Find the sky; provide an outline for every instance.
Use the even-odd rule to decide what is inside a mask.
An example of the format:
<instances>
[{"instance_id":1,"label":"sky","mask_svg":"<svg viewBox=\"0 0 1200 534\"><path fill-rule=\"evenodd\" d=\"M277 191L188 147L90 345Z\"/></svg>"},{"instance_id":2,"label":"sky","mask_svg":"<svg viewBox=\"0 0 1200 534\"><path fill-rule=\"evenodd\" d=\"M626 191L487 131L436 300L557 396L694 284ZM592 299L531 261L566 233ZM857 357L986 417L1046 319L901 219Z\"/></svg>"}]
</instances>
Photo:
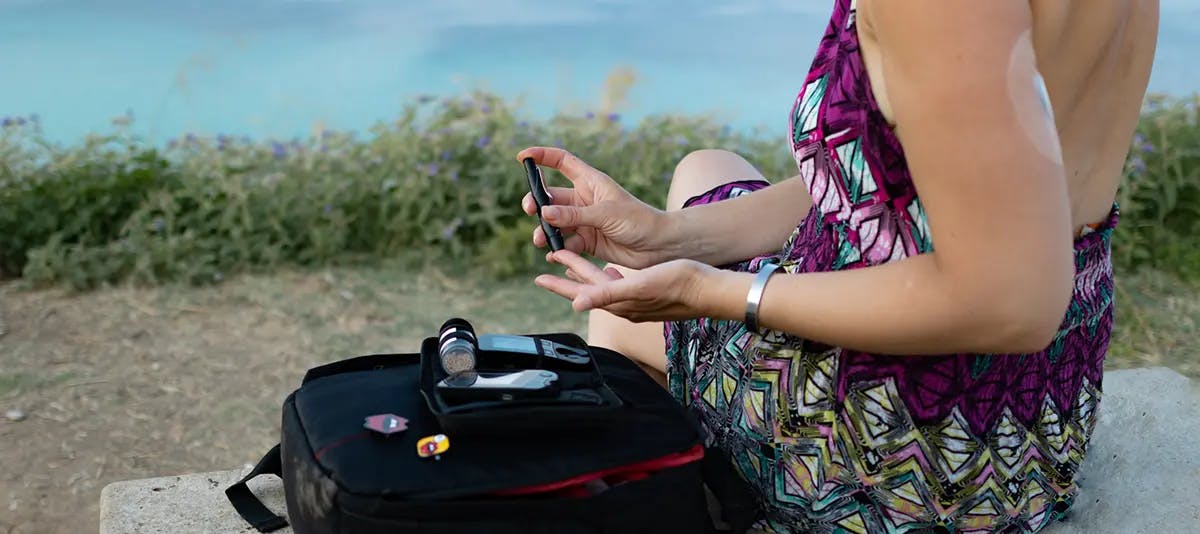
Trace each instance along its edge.
<instances>
[{"instance_id":1,"label":"sky","mask_svg":"<svg viewBox=\"0 0 1200 534\"><path fill-rule=\"evenodd\" d=\"M476 0L0 0L0 116L39 115L49 139L73 143L90 132L108 132L114 117L132 111L135 131L155 143L190 132L206 135L221 133L265 138L304 135L318 122L330 128L363 130L395 115L400 106L422 94L459 94L478 88L525 100L523 111L534 117L595 106L605 78L615 67L632 67L639 77L623 115L633 121L649 113L710 113L738 128L786 128L786 113L802 81L829 15L828 0ZM1150 90L1181 94L1200 90L1200 70L1193 65L1200 48L1200 0L1163 0L1161 34Z\"/></svg>"}]
</instances>

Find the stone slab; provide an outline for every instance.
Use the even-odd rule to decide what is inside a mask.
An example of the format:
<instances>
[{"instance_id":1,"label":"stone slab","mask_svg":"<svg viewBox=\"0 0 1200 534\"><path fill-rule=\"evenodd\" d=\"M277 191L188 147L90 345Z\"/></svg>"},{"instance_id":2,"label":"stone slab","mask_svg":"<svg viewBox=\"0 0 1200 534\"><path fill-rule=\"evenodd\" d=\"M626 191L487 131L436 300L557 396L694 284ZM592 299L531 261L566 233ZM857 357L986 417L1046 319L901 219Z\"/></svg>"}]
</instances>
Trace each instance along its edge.
<instances>
[{"instance_id":1,"label":"stone slab","mask_svg":"<svg viewBox=\"0 0 1200 534\"><path fill-rule=\"evenodd\" d=\"M1047 532L1120 534L1129 533L1200 533L1200 389L1183 376L1164 367L1109 372L1105 374L1098 423L1079 477L1080 495L1062 529L1048 529Z\"/></svg>"},{"instance_id":2,"label":"stone slab","mask_svg":"<svg viewBox=\"0 0 1200 534\"><path fill-rule=\"evenodd\" d=\"M232 508L225 495L225 489L240 480L251 469L247 467L242 470L202 473L119 482L108 485L101 491L100 534L184 534L257 533ZM285 515L284 493L280 479L273 476L261 476L250 482L249 487L269 509L280 515ZM292 528L277 530L274 534L292 534Z\"/></svg>"},{"instance_id":3,"label":"stone slab","mask_svg":"<svg viewBox=\"0 0 1200 534\"><path fill-rule=\"evenodd\" d=\"M1050 534L1077 534L1200 533L1200 390L1185 377L1165 368L1108 371L1096 431L1079 478L1080 496L1068 520L1045 530ZM105 487L101 496L101 534L180 533L232 533L255 532L238 517L225 499L224 490L249 471L245 470L194 474L120 482ZM281 483L274 477L260 477L249 486L274 511L282 515L285 508ZM277 532L290 534L290 528Z\"/></svg>"}]
</instances>

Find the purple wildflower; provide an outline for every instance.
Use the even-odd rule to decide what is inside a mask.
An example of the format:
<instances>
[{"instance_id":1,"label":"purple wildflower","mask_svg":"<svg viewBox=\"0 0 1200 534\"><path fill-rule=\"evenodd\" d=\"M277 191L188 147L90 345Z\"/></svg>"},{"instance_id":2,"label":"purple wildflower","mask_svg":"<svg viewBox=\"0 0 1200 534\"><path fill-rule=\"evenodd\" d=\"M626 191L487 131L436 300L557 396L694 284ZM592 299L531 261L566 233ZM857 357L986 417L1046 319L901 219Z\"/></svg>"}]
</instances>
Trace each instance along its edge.
<instances>
[{"instance_id":1,"label":"purple wildflower","mask_svg":"<svg viewBox=\"0 0 1200 534\"><path fill-rule=\"evenodd\" d=\"M461 225L463 221L461 217L456 217L452 222L443 229L442 234L443 239L448 241L453 237L457 230Z\"/></svg>"},{"instance_id":2,"label":"purple wildflower","mask_svg":"<svg viewBox=\"0 0 1200 534\"><path fill-rule=\"evenodd\" d=\"M595 113L590 111L585 114L586 119L591 120L595 118Z\"/></svg>"},{"instance_id":3,"label":"purple wildflower","mask_svg":"<svg viewBox=\"0 0 1200 534\"><path fill-rule=\"evenodd\" d=\"M554 145L558 148L563 148L564 144L562 139L556 139Z\"/></svg>"},{"instance_id":4,"label":"purple wildflower","mask_svg":"<svg viewBox=\"0 0 1200 534\"><path fill-rule=\"evenodd\" d=\"M1133 169L1133 173L1135 176L1144 173L1146 169L1145 163L1140 155L1136 155L1131 158L1131 165Z\"/></svg>"},{"instance_id":5,"label":"purple wildflower","mask_svg":"<svg viewBox=\"0 0 1200 534\"><path fill-rule=\"evenodd\" d=\"M17 117L16 119L16 123L18 126L22 126L26 123L26 119L23 117Z\"/></svg>"},{"instance_id":6,"label":"purple wildflower","mask_svg":"<svg viewBox=\"0 0 1200 534\"><path fill-rule=\"evenodd\" d=\"M444 150L441 154L441 160L444 161L449 161L451 157L452 154L451 154L450 150Z\"/></svg>"},{"instance_id":7,"label":"purple wildflower","mask_svg":"<svg viewBox=\"0 0 1200 534\"><path fill-rule=\"evenodd\" d=\"M273 141L272 144L272 150L273 154L276 159L281 159L285 157L287 153L286 148L283 144Z\"/></svg>"},{"instance_id":8,"label":"purple wildflower","mask_svg":"<svg viewBox=\"0 0 1200 534\"><path fill-rule=\"evenodd\" d=\"M430 163L427 168L427 173L429 176L433 176L437 174L441 167L436 163Z\"/></svg>"},{"instance_id":9,"label":"purple wildflower","mask_svg":"<svg viewBox=\"0 0 1200 534\"><path fill-rule=\"evenodd\" d=\"M676 143L681 146L688 144L688 140L686 136L680 135L676 137Z\"/></svg>"},{"instance_id":10,"label":"purple wildflower","mask_svg":"<svg viewBox=\"0 0 1200 534\"><path fill-rule=\"evenodd\" d=\"M490 105L486 103L485 103L481 105L480 109L482 113L486 114L490 113L491 109Z\"/></svg>"},{"instance_id":11,"label":"purple wildflower","mask_svg":"<svg viewBox=\"0 0 1200 534\"><path fill-rule=\"evenodd\" d=\"M457 169L453 169L450 173L449 179L453 182L457 182L459 179L459 172Z\"/></svg>"},{"instance_id":12,"label":"purple wildflower","mask_svg":"<svg viewBox=\"0 0 1200 534\"><path fill-rule=\"evenodd\" d=\"M1141 134L1139 133L1135 135L1134 142L1139 148L1143 152L1153 152L1155 149L1154 145L1146 140L1146 138Z\"/></svg>"},{"instance_id":13,"label":"purple wildflower","mask_svg":"<svg viewBox=\"0 0 1200 534\"><path fill-rule=\"evenodd\" d=\"M2 127L7 127L12 125L13 124L13 120L9 117L4 117L2 121L0 121L0 125L4 126Z\"/></svg>"},{"instance_id":14,"label":"purple wildflower","mask_svg":"<svg viewBox=\"0 0 1200 534\"><path fill-rule=\"evenodd\" d=\"M331 213L332 213L333 209L332 205L330 204L325 204L323 208L323 213L327 215Z\"/></svg>"},{"instance_id":15,"label":"purple wildflower","mask_svg":"<svg viewBox=\"0 0 1200 534\"><path fill-rule=\"evenodd\" d=\"M417 102L421 104L426 104L435 101L436 97L429 95L423 95L425 94L417 96Z\"/></svg>"},{"instance_id":16,"label":"purple wildflower","mask_svg":"<svg viewBox=\"0 0 1200 534\"><path fill-rule=\"evenodd\" d=\"M525 120L523 120L518 123L518 127L524 128L528 127L530 123Z\"/></svg>"},{"instance_id":17,"label":"purple wildflower","mask_svg":"<svg viewBox=\"0 0 1200 534\"><path fill-rule=\"evenodd\" d=\"M476 148L484 148L489 144L491 140L489 136L485 135L479 138L475 143Z\"/></svg>"},{"instance_id":18,"label":"purple wildflower","mask_svg":"<svg viewBox=\"0 0 1200 534\"><path fill-rule=\"evenodd\" d=\"M186 141L188 144L195 143L196 141L196 136L191 133L187 133L185 137Z\"/></svg>"},{"instance_id":19,"label":"purple wildflower","mask_svg":"<svg viewBox=\"0 0 1200 534\"><path fill-rule=\"evenodd\" d=\"M168 148L175 148L179 145L178 139L174 138L170 138L168 141Z\"/></svg>"},{"instance_id":20,"label":"purple wildflower","mask_svg":"<svg viewBox=\"0 0 1200 534\"><path fill-rule=\"evenodd\" d=\"M614 113L608 113L606 118L610 122L617 122L619 121L621 117L619 113L612 112Z\"/></svg>"}]
</instances>

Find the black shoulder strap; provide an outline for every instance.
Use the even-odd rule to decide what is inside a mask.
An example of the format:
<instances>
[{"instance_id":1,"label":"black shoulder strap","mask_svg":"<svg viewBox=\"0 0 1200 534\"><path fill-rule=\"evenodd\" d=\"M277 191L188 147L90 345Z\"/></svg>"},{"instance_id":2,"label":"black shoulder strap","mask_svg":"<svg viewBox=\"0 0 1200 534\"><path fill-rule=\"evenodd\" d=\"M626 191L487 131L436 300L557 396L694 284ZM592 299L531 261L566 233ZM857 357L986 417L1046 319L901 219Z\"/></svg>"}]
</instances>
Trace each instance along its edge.
<instances>
[{"instance_id":1,"label":"black shoulder strap","mask_svg":"<svg viewBox=\"0 0 1200 534\"><path fill-rule=\"evenodd\" d=\"M267 474L281 476L282 468L280 450L280 445L276 444L243 479L226 489L226 494L228 499L240 516L261 533L268 533L285 527L289 524L286 519L277 515L267 508L250 490L247 485L248 481L260 475Z\"/></svg>"},{"instance_id":2,"label":"black shoulder strap","mask_svg":"<svg viewBox=\"0 0 1200 534\"><path fill-rule=\"evenodd\" d=\"M760 506L753 492L746 481L736 472L725 456L713 448L706 448L705 455L701 465L704 480L721 506L721 519L730 526L728 532L741 534L748 531L760 517Z\"/></svg>"}]
</instances>

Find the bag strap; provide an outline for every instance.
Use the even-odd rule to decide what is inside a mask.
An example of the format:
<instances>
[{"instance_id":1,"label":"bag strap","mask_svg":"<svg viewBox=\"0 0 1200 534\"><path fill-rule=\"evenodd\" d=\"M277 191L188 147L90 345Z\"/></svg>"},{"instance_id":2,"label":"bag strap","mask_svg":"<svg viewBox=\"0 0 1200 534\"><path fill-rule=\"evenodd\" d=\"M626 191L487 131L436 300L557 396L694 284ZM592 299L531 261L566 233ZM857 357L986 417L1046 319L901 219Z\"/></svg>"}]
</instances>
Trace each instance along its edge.
<instances>
[{"instance_id":1,"label":"bag strap","mask_svg":"<svg viewBox=\"0 0 1200 534\"><path fill-rule=\"evenodd\" d=\"M227 498L241 517L261 533L268 533L288 526L287 520L277 515L266 507L257 496L252 493L246 483L257 476L267 474L281 476L282 472L280 445L276 444L243 479L226 489Z\"/></svg>"},{"instance_id":2,"label":"bag strap","mask_svg":"<svg viewBox=\"0 0 1200 534\"><path fill-rule=\"evenodd\" d=\"M748 483L736 472L725 456L713 448L708 448L701 464L701 468L704 480L720 504L722 520L730 526L728 532L739 534L747 532L760 517L760 506Z\"/></svg>"}]
</instances>

